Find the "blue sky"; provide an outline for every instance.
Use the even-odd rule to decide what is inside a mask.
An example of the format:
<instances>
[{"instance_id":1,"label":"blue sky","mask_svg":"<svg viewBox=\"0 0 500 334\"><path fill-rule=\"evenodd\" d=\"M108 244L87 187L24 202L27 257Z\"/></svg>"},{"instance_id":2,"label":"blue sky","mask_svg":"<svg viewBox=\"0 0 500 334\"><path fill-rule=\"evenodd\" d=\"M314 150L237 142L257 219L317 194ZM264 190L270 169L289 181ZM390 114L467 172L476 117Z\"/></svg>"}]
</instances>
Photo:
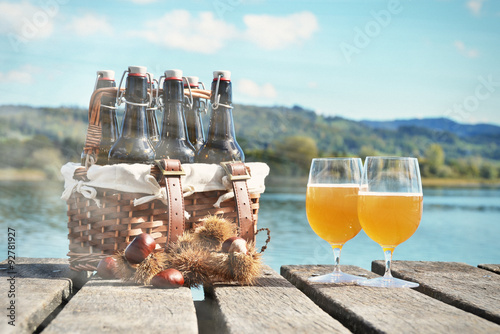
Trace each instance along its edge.
<instances>
[{"instance_id":1,"label":"blue sky","mask_svg":"<svg viewBox=\"0 0 500 334\"><path fill-rule=\"evenodd\" d=\"M491 123L500 125L500 0L404 0L372 1L340 0L335 1L235 0L187 1L121 0L99 1L51 0L0 1L0 104L28 104L38 106L87 106L94 84L96 70L114 69L118 78L129 65L145 65L157 78L167 69L180 68L187 75L196 75L208 84L213 70L225 69L232 71L234 102L261 105L299 105L325 115L336 115L352 119L375 119L379 120L419 117L448 117L463 123Z\"/></svg>"}]
</instances>

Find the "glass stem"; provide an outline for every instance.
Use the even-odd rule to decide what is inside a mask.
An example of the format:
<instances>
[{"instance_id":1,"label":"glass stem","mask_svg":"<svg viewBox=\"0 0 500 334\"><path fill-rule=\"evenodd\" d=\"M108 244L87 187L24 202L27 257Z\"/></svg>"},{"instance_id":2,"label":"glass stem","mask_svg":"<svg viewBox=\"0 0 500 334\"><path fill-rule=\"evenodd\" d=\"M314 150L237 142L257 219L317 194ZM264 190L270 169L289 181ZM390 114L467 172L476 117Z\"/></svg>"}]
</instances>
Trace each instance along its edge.
<instances>
[{"instance_id":1,"label":"glass stem","mask_svg":"<svg viewBox=\"0 0 500 334\"><path fill-rule=\"evenodd\" d=\"M385 269L384 278L391 278L393 277L391 273L391 266L393 251L395 249L384 249L385 265Z\"/></svg>"},{"instance_id":2,"label":"glass stem","mask_svg":"<svg viewBox=\"0 0 500 334\"><path fill-rule=\"evenodd\" d=\"M334 254L334 261L335 265L334 269L334 273L341 273L340 267L340 263L341 247L340 247L337 245L332 245L333 250Z\"/></svg>"}]
</instances>

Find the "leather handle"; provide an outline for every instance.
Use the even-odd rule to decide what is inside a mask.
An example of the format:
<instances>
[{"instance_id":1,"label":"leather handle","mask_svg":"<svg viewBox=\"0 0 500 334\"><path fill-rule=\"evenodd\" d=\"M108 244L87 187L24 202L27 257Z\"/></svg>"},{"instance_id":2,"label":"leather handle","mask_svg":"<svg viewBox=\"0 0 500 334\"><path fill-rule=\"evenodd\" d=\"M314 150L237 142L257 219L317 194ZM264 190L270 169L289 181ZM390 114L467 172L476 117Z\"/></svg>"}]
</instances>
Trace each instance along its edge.
<instances>
[{"instance_id":1,"label":"leather handle","mask_svg":"<svg viewBox=\"0 0 500 334\"><path fill-rule=\"evenodd\" d=\"M252 204L246 180L250 178L248 171L244 163L240 162L234 162L230 163L223 163L223 167L229 175L229 178L232 183L238 216L238 227L240 232L240 236L249 242L255 241L255 227L251 205Z\"/></svg>"},{"instance_id":2,"label":"leather handle","mask_svg":"<svg viewBox=\"0 0 500 334\"><path fill-rule=\"evenodd\" d=\"M167 246L171 242L175 242L183 234L185 229L184 202L181 180L181 175L185 175L179 160L169 159L157 160L157 165L162 173L162 177L159 184L166 187L168 202L168 226L166 242Z\"/></svg>"}]
</instances>

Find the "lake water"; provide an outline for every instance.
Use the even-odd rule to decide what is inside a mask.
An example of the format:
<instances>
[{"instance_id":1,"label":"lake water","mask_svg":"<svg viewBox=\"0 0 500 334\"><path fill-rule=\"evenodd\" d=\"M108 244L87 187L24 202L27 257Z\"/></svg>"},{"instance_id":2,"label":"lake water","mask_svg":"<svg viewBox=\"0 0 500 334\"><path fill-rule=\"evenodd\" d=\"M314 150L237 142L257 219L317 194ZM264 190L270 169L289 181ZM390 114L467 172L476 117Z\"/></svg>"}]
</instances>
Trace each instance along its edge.
<instances>
[{"instance_id":1,"label":"lake water","mask_svg":"<svg viewBox=\"0 0 500 334\"><path fill-rule=\"evenodd\" d=\"M481 263L500 263L500 188L459 189L455 188L424 188L424 211L421 223L415 234L408 240L395 249L394 260L454 261L467 263L475 266ZM5 182L0 182L0 244L1 260L7 257L7 228L16 229L16 256L65 258L68 249L66 205L60 198L63 189L62 183L50 182ZM287 264L333 264L332 251L329 245L314 234L307 222L305 210L305 189L276 189L269 189L261 196L258 227L268 227L272 232L270 245L263 255L264 262L279 272L280 266ZM369 270L373 259L383 259L382 249L362 232L346 244L342 253L341 264L352 264ZM258 246L262 245L266 237L264 233L257 238Z\"/></svg>"}]
</instances>

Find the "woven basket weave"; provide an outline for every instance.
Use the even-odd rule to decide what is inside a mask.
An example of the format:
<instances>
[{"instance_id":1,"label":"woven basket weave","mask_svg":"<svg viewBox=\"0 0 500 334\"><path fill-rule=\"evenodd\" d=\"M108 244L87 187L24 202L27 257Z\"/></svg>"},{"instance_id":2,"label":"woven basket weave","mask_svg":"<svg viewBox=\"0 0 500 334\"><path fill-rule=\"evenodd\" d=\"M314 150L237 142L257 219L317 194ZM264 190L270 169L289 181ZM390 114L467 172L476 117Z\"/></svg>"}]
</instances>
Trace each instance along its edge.
<instances>
[{"instance_id":1,"label":"woven basket weave","mask_svg":"<svg viewBox=\"0 0 500 334\"><path fill-rule=\"evenodd\" d=\"M102 258L124 249L136 236L144 232L152 235L159 246L165 248L168 218L167 206L158 199L135 207L133 203L134 199L145 195L96 188L102 207L97 206L95 202L78 193L74 193L67 202L68 206L69 251L70 263L71 268L79 271L84 270L93 271ZM184 198L185 210L190 214L190 218L185 220L185 230L191 230L203 224L202 220L207 214L220 215L234 223L237 218L236 204L234 198L221 203L220 209L212 206L225 191L198 192ZM250 194L253 219L256 227L258 214L260 194Z\"/></svg>"}]
</instances>

